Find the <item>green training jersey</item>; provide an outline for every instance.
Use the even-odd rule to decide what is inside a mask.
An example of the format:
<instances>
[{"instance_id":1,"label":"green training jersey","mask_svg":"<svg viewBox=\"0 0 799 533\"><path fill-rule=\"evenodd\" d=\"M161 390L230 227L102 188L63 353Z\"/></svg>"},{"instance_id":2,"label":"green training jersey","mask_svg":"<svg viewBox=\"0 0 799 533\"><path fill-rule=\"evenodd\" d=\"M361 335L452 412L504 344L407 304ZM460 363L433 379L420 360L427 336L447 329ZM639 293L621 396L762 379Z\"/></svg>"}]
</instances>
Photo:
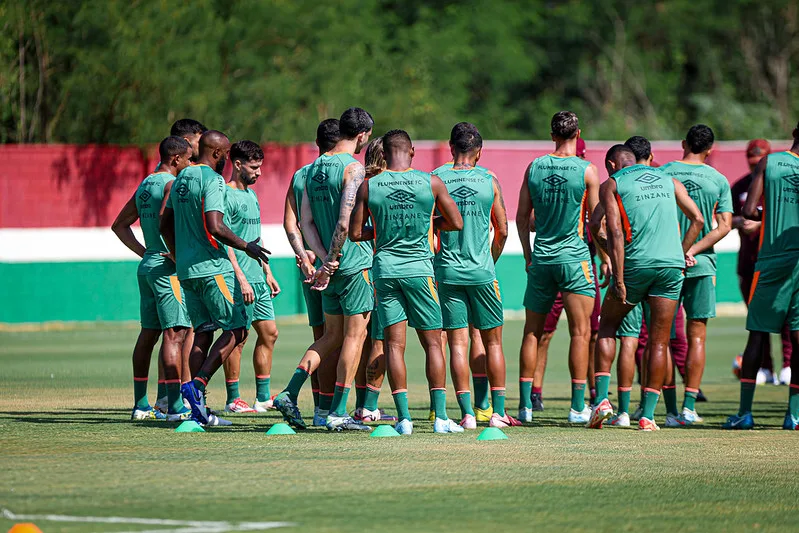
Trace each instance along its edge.
<instances>
[{"instance_id":1,"label":"green training jersey","mask_svg":"<svg viewBox=\"0 0 799 533\"><path fill-rule=\"evenodd\" d=\"M174 211L176 248L177 274L180 280L211 276L234 271L224 248L207 230L204 217L206 212L216 211L225 214L225 183L223 178L206 164L188 166L177 176L167 203Z\"/></svg>"},{"instance_id":2,"label":"green training jersey","mask_svg":"<svg viewBox=\"0 0 799 533\"><path fill-rule=\"evenodd\" d=\"M347 153L325 153L315 160L307 170L305 182L310 207L317 230L324 246L328 251L339 219L341 194L343 189L344 172L347 166L357 161L353 156ZM339 268L333 276L353 274L372 266L372 255L371 248L365 243L351 241L347 238L341 250L341 256L339 260ZM298 200L298 208L302 204Z\"/></svg>"},{"instance_id":3,"label":"green training jersey","mask_svg":"<svg viewBox=\"0 0 799 533\"><path fill-rule=\"evenodd\" d=\"M372 217L375 236L375 250L373 272L375 279L386 278L425 277L434 275L432 260L433 256L433 244L432 219L435 202L432 191L430 174L417 170L409 169L404 171L394 171L386 170L368 180L368 207Z\"/></svg>"},{"instance_id":4,"label":"green training jersey","mask_svg":"<svg viewBox=\"0 0 799 533\"><path fill-rule=\"evenodd\" d=\"M779 261L796 261L799 257L799 155L788 151L768 155L764 177L764 198L758 262Z\"/></svg>"},{"instance_id":5,"label":"green training jersey","mask_svg":"<svg viewBox=\"0 0 799 533\"><path fill-rule=\"evenodd\" d=\"M173 275L175 271L175 266L173 262L161 254L169 251L161 235L159 227L160 223L160 212L166 184L174 180L174 176L167 172L155 172L144 179L135 192L135 202L145 243L146 250L138 268L138 274L163 275Z\"/></svg>"},{"instance_id":6,"label":"green training jersey","mask_svg":"<svg viewBox=\"0 0 799 533\"><path fill-rule=\"evenodd\" d=\"M435 173L442 180L458 207L463 219L463 230L455 232L439 232L440 247L437 251L434 260L435 275L438 282L468 285L490 283L495 279L495 268L491 253L490 234L492 209L494 198L493 173L481 167L453 170L451 166L447 169L437 169Z\"/></svg>"},{"instance_id":7,"label":"green training jersey","mask_svg":"<svg viewBox=\"0 0 799 533\"><path fill-rule=\"evenodd\" d=\"M618 204L625 241L624 269L674 267L685 268L685 263L679 226L673 179L660 169L638 164L620 170L610 177L617 183L616 199Z\"/></svg>"},{"instance_id":8,"label":"green training jersey","mask_svg":"<svg viewBox=\"0 0 799 533\"><path fill-rule=\"evenodd\" d=\"M705 220L704 226L700 232L697 241L712 231L716 213L732 212L732 199L730 186L728 180L720 173L711 166L704 164L694 164L677 161L663 165L660 169L668 175L682 183L690 196L698 206ZM686 269L686 277L714 276L716 272L716 254L713 247L701 252L695 256L697 262L695 266ZM683 239L690 226L690 219L678 208L678 218Z\"/></svg>"},{"instance_id":9,"label":"green training jersey","mask_svg":"<svg viewBox=\"0 0 799 533\"><path fill-rule=\"evenodd\" d=\"M247 242L255 240L261 241L261 229L260 208L256 194L252 189L240 190L229 184L226 189L224 222L235 234ZM247 255L244 251L234 249L234 253L239 266L248 282L264 282L265 278L262 265L256 260Z\"/></svg>"},{"instance_id":10,"label":"green training jersey","mask_svg":"<svg viewBox=\"0 0 799 533\"><path fill-rule=\"evenodd\" d=\"M532 264L554 264L577 263L590 260L590 254L585 238L585 224L587 205L587 189L585 181L585 171L591 163L575 156L561 157L550 154L538 158L531 164L527 178L528 186L534 210L535 234L532 257Z\"/></svg>"}]
</instances>

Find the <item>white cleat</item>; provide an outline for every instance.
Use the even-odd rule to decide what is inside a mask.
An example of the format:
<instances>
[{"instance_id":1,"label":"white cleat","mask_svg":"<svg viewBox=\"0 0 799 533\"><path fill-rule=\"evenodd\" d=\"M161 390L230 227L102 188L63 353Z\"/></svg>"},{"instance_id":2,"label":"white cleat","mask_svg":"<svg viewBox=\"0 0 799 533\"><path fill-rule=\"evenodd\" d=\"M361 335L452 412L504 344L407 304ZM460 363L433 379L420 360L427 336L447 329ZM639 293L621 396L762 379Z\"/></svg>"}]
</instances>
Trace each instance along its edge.
<instances>
[{"instance_id":1,"label":"white cleat","mask_svg":"<svg viewBox=\"0 0 799 533\"><path fill-rule=\"evenodd\" d=\"M172 422L190 420L191 418L191 409L187 409L177 413L167 413L166 418L167 421Z\"/></svg>"},{"instance_id":2,"label":"white cleat","mask_svg":"<svg viewBox=\"0 0 799 533\"><path fill-rule=\"evenodd\" d=\"M683 408L681 417L684 422L688 425L696 423L704 423L703 419L698 414L695 410L691 410L687 408Z\"/></svg>"},{"instance_id":3,"label":"white cleat","mask_svg":"<svg viewBox=\"0 0 799 533\"><path fill-rule=\"evenodd\" d=\"M684 427L688 425L684 419L681 416L673 414L666 414L665 427L673 428Z\"/></svg>"},{"instance_id":4,"label":"white cleat","mask_svg":"<svg viewBox=\"0 0 799 533\"><path fill-rule=\"evenodd\" d=\"M605 398L592 409L590 418L586 425L587 428L592 429L601 429L604 421L610 418L613 414L613 410L612 406L607 398Z\"/></svg>"},{"instance_id":5,"label":"white cleat","mask_svg":"<svg viewBox=\"0 0 799 533\"><path fill-rule=\"evenodd\" d=\"M471 430L473 429L477 429L476 419L474 415L466 414L461 421L460 425L462 428Z\"/></svg>"},{"instance_id":6,"label":"white cleat","mask_svg":"<svg viewBox=\"0 0 799 533\"><path fill-rule=\"evenodd\" d=\"M396 424L394 429L401 435L411 435L413 431L413 422L407 419L402 419Z\"/></svg>"},{"instance_id":7,"label":"white cleat","mask_svg":"<svg viewBox=\"0 0 799 533\"><path fill-rule=\"evenodd\" d=\"M791 381L791 367L789 366L781 369L779 376L779 384L786 385L790 385Z\"/></svg>"},{"instance_id":8,"label":"white cleat","mask_svg":"<svg viewBox=\"0 0 799 533\"><path fill-rule=\"evenodd\" d=\"M520 408L518 414L518 420L522 422L531 423L533 419L533 412L531 408Z\"/></svg>"},{"instance_id":9,"label":"white cleat","mask_svg":"<svg viewBox=\"0 0 799 533\"><path fill-rule=\"evenodd\" d=\"M253 413L257 411L251 407L241 398L237 398L232 402L225 405L224 411L228 413Z\"/></svg>"},{"instance_id":10,"label":"white cleat","mask_svg":"<svg viewBox=\"0 0 799 533\"><path fill-rule=\"evenodd\" d=\"M767 369L762 368L758 370L756 378L756 385L770 384L774 383L775 377L771 371Z\"/></svg>"},{"instance_id":11,"label":"white cleat","mask_svg":"<svg viewBox=\"0 0 799 533\"><path fill-rule=\"evenodd\" d=\"M208 414L208 422L205 426L218 426L220 427L225 426L231 426L232 422L228 420L221 418L214 414Z\"/></svg>"},{"instance_id":12,"label":"white cleat","mask_svg":"<svg viewBox=\"0 0 799 533\"><path fill-rule=\"evenodd\" d=\"M607 422L608 425L616 427L630 427L631 425L630 421L630 417L628 413L620 413L610 418Z\"/></svg>"},{"instance_id":13,"label":"white cleat","mask_svg":"<svg viewBox=\"0 0 799 533\"><path fill-rule=\"evenodd\" d=\"M262 402L256 399L252 407L256 412L263 413L267 412L269 410L274 410L273 400L269 399Z\"/></svg>"},{"instance_id":14,"label":"white cleat","mask_svg":"<svg viewBox=\"0 0 799 533\"><path fill-rule=\"evenodd\" d=\"M326 426L329 431L343 431L347 430L352 431L371 431L372 428L355 420L349 415L340 416L329 414L326 419Z\"/></svg>"},{"instance_id":15,"label":"white cleat","mask_svg":"<svg viewBox=\"0 0 799 533\"><path fill-rule=\"evenodd\" d=\"M166 414L168 410L169 406L168 397L164 396L159 398L158 398L153 407L163 413Z\"/></svg>"},{"instance_id":16,"label":"white cleat","mask_svg":"<svg viewBox=\"0 0 799 533\"><path fill-rule=\"evenodd\" d=\"M460 433L464 432L464 428L459 425L451 419L445 419L436 418L434 425L434 433Z\"/></svg>"},{"instance_id":17,"label":"white cleat","mask_svg":"<svg viewBox=\"0 0 799 533\"><path fill-rule=\"evenodd\" d=\"M329 412L328 410L322 410L317 407L314 411L314 415L312 423L312 426L317 427L326 427L326 420L328 416Z\"/></svg>"},{"instance_id":18,"label":"white cleat","mask_svg":"<svg viewBox=\"0 0 799 533\"><path fill-rule=\"evenodd\" d=\"M592 411L590 407L586 406L582 411L577 411L571 408L568 417L568 422L575 424L586 424L590 419Z\"/></svg>"}]
</instances>

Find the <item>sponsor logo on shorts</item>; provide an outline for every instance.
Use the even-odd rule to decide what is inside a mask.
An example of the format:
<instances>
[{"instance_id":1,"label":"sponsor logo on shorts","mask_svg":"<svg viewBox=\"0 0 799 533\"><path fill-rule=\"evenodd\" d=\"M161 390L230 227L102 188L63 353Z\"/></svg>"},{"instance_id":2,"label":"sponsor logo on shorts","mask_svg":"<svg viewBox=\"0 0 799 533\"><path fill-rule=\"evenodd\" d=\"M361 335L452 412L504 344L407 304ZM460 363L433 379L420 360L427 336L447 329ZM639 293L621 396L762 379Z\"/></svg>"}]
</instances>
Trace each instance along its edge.
<instances>
[{"instance_id":1,"label":"sponsor logo on shorts","mask_svg":"<svg viewBox=\"0 0 799 533\"><path fill-rule=\"evenodd\" d=\"M543 182L552 187L558 187L564 185L568 180L562 176L558 174L552 174L542 179Z\"/></svg>"},{"instance_id":2,"label":"sponsor logo on shorts","mask_svg":"<svg viewBox=\"0 0 799 533\"><path fill-rule=\"evenodd\" d=\"M695 182L691 180L686 180L683 184L690 196L691 195L702 188L700 185Z\"/></svg>"},{"instance_id":3,"label":"sponsor logo on shorts","mask_svg":"<svg viewBox=\"0 0 799 533\"><path fill-rule=\"evenodd\" d=\"M641 183L647 184L651 184L661 179L661 177L653 173L647 172L636 178L634 181Z\"/></svg>"}]
</instances>

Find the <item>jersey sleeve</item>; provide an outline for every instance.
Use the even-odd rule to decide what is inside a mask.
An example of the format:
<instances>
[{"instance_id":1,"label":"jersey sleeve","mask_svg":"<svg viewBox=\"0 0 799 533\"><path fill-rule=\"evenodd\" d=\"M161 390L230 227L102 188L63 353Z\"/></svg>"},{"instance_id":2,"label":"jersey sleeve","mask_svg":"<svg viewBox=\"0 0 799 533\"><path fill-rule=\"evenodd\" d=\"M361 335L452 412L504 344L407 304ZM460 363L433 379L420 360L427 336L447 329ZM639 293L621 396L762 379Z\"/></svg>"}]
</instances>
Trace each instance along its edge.
<instances>
[{"instance_id":1,"label":"jersey sleeve","mask_svg":"<svg viewBox=\"0 0 799 533\"><path fill-rule=\"evenodd\" d=\"M733 211L731 187L730 188L729 181L723 175L719 175L720 186L721 190L719 197L717 201L718 202L716 210L717 213L732 213Z\"/></svg>"},{"instance_id":2,"label":"jersey sleeve","mask_svg":"<svg viewBox=\"0 0 799 533\"><path fill-rule=\"evenodd\" d=\"M208 179L206 179L203 186L203 208L204 212L217 211L225 214L225 184L224 179L218 175Z\"/></svg>"}]
</instances>

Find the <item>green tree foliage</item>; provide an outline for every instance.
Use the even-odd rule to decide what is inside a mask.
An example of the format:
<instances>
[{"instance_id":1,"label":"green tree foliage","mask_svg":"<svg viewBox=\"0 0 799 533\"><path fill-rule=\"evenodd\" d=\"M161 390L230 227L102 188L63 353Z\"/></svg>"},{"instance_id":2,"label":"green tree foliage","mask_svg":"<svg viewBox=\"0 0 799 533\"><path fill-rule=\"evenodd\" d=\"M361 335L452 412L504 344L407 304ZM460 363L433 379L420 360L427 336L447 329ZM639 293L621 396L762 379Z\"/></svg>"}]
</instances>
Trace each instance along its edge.
<instances>
[{"instance_id":1,"label":"green tree foliage","mask_svg":"<svg viewBox=\"0 0 799 533\"><path fill-rule=\"evenodd\" d=\"M5 0L0 6L0 142L45 142L147 144L161 139L173 120L189 115L236 138L284 142L311 141L317 122L355 104L367 108L376 116L378 131L403 126L416 138L445 138L453 122L467 120L477 123L487 138L547 138L550 114L566 107L579 113L587 138L621 138L637 132L653 139L679 138L694 121L711 124L720 138L784 137L799 116L799 72L791 66L799 65L799 4L794 0L667 0L634 3L625 1L478 0L471 2L420 0L329 1L299 0L119 0L56 2L45 0Z\"/></svg>"}]
</instances>

